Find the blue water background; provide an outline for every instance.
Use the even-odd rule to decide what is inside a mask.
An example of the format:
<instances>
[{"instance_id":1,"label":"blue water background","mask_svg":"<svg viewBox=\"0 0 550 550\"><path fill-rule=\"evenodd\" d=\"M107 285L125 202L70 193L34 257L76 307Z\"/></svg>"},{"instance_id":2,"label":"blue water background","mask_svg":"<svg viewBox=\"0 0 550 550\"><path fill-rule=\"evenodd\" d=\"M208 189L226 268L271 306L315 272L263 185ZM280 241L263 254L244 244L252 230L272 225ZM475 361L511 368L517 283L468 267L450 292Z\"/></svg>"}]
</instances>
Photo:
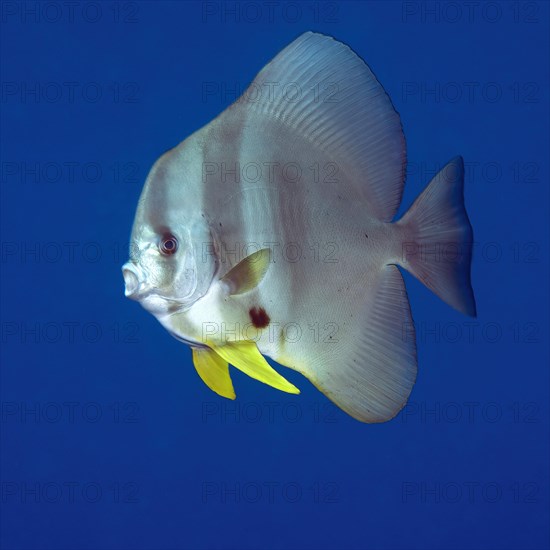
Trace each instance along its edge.
<instances>
[{"instance_id":1,"label":"blue water background","mask_svg":"<svg viewBox=\"0 0 550 550\"><path fill-rule=\"evenodd\" d=\"M366 549L544 549L549 545L549 408L548 297L549 5L544 2L495 2L492 9L470 11L462 3L374 2L303 2L298 8L278 2L271 20L266 2L239 3L236 22L232 3L164 2L78 3L72 16L63 2L53 2L38 22L31 12L35 3L2 2L1 56L1 123L2 334L1 353L1 504L0 545L3 550ZM476 242L472 274L479 315L474 321L452 310L408 274L405 278L418 333L419 376L408 407L389 424L364 426L343 414L298 373L284 372L302 391L301 396L285 395L233 371L238 401L227 403L207 389L193 370L190 350L169 336L153 317L124 297L121 270L138 197L149 168L159 155L211 120L235 99L231 87L242 89L276 53L307 29L329 34L350 45L369 64L390 95L404 125L410 162L401 215L440 166L459 153L468 165L465 196Z\"/></svg>"}]
</instances>

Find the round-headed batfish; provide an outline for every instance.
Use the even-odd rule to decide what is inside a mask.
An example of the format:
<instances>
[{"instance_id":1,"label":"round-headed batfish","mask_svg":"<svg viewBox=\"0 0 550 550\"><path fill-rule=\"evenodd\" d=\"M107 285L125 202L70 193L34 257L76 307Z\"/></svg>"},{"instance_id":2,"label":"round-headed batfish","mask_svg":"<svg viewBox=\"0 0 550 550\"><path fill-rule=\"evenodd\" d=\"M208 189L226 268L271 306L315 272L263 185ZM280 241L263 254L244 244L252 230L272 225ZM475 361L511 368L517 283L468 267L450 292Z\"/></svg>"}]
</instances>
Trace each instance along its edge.
<instances>
[{"instance_id":1,"label":"round-headed batfish","mask_svg":"<svg viewBox=\"0 0 550 550\"><path fill-rule=\"evenodd\" d=\"M269 365L264 356L303 374L338 406L358 420L370 423L388 421L401 410L410 395L417 373L416 345L409 303L399 266L409 271L448 304L466 314L475 316L475 302L470 280L472 231L463 202L463 159L453 158L433 179L402 218L392 222L402 198L406 163L406 147L400 119L385 91L366 64L349 47L329 37L307 31L288 46L261 70L243 96L207 125L158 159L148 176L137 209L131 237L131 260L122 267L127 296L140 302L174 336L191 346L194 364L202 380L220 396L236 398L229 372L229 363L257 380L289 393L300 391Z\"/></svg>"}]
</instances>

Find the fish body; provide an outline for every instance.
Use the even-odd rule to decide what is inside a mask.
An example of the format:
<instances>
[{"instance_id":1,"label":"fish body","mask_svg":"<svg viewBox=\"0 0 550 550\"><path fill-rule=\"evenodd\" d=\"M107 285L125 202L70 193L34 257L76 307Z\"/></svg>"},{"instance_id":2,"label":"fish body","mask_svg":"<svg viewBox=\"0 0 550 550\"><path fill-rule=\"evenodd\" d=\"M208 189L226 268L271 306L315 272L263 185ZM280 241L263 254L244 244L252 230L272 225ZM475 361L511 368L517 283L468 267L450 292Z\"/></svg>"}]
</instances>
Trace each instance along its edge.
<instances>
[{"instance_id":1,"label":"fish body","mask_svg":"<svg viewBox=\"0 0 550 550\"><path fill-rule=\"evenodd\" d=\"M175 337L192 346L194 363L201 378L218 394L234 399L228 364L232 365L263 382L292 393L299 392L264 360L264 355L303 374L340 407L361 422L388 421L404 406L416 379L416 347L409 303L398 265L412 272L447 303L469 315L476 315L470 276L472 231L463 203L463 165L461 157L454 158L433 180L401 220L392 221L401 201L406 163L405 143L400 120L390 99L365 63L348 47L324 35L305 33L281 52L258 75L245 94L217 118L161 157L151 170L140 199L132 232L132 258L123 268L127 296L140 301Z\"/></svg>"}]
</instances>

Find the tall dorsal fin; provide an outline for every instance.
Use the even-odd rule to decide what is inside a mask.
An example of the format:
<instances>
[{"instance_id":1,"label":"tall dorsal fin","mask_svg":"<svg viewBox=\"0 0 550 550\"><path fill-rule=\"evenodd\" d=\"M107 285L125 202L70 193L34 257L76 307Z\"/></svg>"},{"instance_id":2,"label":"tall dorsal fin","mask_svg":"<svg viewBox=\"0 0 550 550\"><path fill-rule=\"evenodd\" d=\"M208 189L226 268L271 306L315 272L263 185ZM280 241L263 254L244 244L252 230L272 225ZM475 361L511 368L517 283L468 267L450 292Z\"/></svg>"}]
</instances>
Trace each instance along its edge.
<instances>
[{"instance_id":1,"label":"tall dorsal fin","mask_svg":"<svg viewBox=\"0 0 550 550\"><path fill-rule=\"evenodd\" d=\"M406 147L400 119L384 89L364 61L347 46L327 36L310 32L306 32L285 48L261 70L242 97L231 108L242 108L276 118L292 127L301 137L315 144L344 170L364 198L367 212L383 221L391 221L399 206L403 190L406 161Z\"/></svg>"}]
</instances>

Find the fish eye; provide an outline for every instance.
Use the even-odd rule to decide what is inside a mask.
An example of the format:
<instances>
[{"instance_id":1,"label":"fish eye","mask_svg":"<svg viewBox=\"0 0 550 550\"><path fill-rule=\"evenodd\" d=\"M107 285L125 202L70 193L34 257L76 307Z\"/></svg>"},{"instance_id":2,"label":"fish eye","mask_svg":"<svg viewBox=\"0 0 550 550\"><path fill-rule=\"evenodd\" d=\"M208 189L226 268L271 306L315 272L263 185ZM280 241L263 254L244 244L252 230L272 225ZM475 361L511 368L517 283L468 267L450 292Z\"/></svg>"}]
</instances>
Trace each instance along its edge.
<instances>
[{"instance_id":1,"label":"fish eye","mask_svg":"<svg viewBox=\"0 0 550 550\"><path fill-rule=\"evenodd\" d=\"M168 234L163 236L160 242L159 246L160 252L164 255L170 255L174 254L177 250L178 246L178 242L175 236L170 234Z\"/></svg>"}]
</instances>

